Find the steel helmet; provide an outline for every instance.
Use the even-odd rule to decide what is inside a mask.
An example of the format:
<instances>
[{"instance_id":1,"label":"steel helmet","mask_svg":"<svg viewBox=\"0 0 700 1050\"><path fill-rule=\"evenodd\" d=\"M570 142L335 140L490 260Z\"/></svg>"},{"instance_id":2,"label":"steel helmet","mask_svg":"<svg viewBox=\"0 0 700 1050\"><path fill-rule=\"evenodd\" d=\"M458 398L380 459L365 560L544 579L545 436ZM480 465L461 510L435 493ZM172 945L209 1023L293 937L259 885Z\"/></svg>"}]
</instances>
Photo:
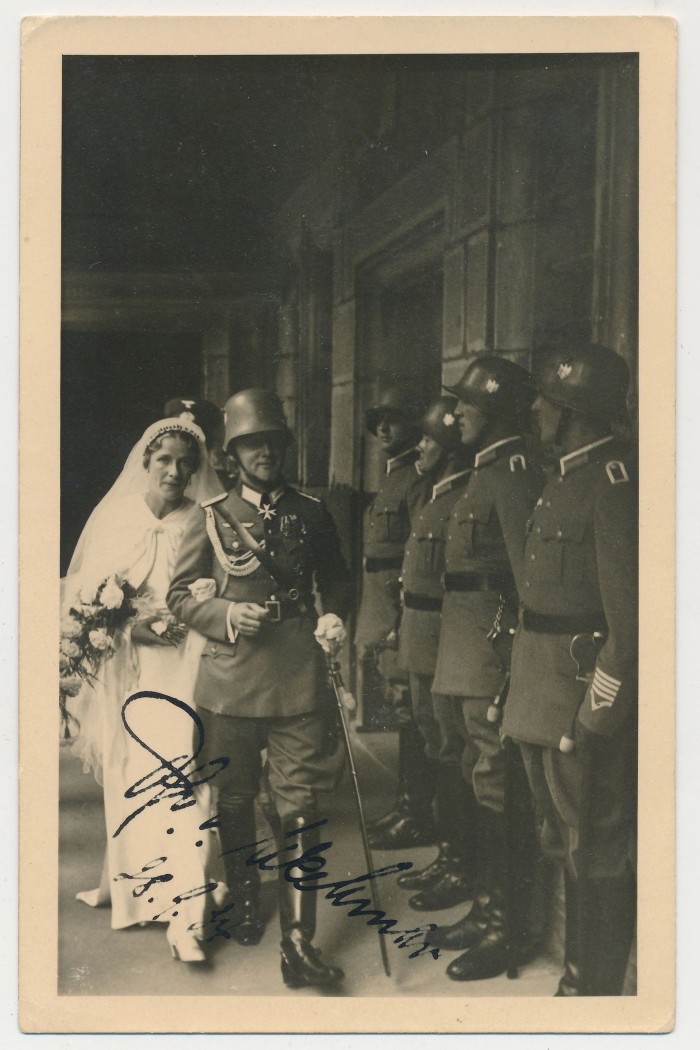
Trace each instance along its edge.
<instances>
[{"instance_id":1,"label":"steel helmet","mask_svg":"<svg viewBox=\"0 0 700 1050\"><path fill-rule=\"evenodd\" d=\"M431 403L422 419L420 426L422 434L427 435L432 438L446 450L452 450L461 446L461 433L455 413L457 398L451 395L446 395L438 398Z\"/></svg>"},{"instance_id":2,"label":"steel helmet","mask_svg":"<svg viewBox=\"0 0 700 1050\"><path fill-rule=\"evenodd\" d=\"M281 401L273 392L260 388L250 388L237 393L228 400L224 408L225 429L224 448L228 449L230 442L236 438L265 432L277 432L283 434L288 444L293 438L287 425Z\"/></svg>"},{"instance_id":3,"label":"steel helmet","mask_svg":"<svg viewBox=\"0 0 700 1050\"><path fill-rule=\"evenodd\" d=\"M421 408L417 399L408 391L397 386L392 386L384 389L376 404L366 410L365 414L367 430L376 435L379 421L383 415L389 414L411 425L418 431Z\"/></svg>"},{"instance_id":4,"label":"steel helmet","mask_svg":"<svg viewBox=\"0 0 700 1050\"><path fill-rule=\"evenodd\" d=\"M537 386L540 393L551 402L574 411L603 418L609 421L626 417L627 411L626 399L630 378L628 365L621 356L606 347L595 345L588 345L568 351L559 351L549 354L538 371Z\"/></svg>"},{"instance_id":5,"label":"steel helmet","mask_svg":"<svg viewBox=\"0 0 700 1050\"><path fill-rule=\"evenodd\" d=\"M485 413L488 418L513 418L518 421L534 401L536 390L532 377L526 369L505 358L494 355L485 355L477 358L469 364L457 385L444 388L459 399L472 404Z\"/></svg>"}]
</instances>

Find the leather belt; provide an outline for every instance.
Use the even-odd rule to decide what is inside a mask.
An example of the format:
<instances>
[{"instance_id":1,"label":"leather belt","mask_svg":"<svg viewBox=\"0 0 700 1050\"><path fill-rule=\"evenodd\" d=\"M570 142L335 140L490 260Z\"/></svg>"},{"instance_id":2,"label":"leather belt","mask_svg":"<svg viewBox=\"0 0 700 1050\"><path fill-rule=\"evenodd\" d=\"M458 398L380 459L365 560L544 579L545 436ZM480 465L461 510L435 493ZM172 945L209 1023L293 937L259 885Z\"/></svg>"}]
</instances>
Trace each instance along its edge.
<instances>
[{"instance_id":1,"label":"leather belt","mask_svg":"<svg viewBox=\"0 0 700 1050\"><path fill-rule=\"evenodd\" d=\"M412 592L404 592L404 604L406 608L424 611L441 611L443 602L442 597L436 598L410 593Z\"/></svg>"},{"instance_id":2,"label":"leather belt","mask_svg":"<svg viewBox=\"0 0 700 1050\"><path fill-rule=\"evenodd\" d=\"M263 622L268 623L279 623L292 618L296 618L308 616L313 608L313 601L271 598L262 603L269 614L268 618Z\"/></svg>"},{"instance_id":3,"label":"leather belt","mask_svg":"<svg viewBox=\"0 0 700 1050\"><path fill-rule=\"evenodd\" d=\"M385 570L401 570L403 563L403 556L387 557L368 557L365 558L364 566L367 573L374 573Z\"/></svg>"},{"instance_id":4,"label":"leather belt","mask_svg":"<svg viewBox=\"0 0 700 1050\"><path fill-rule=\"evenodd\" d=\"M537 613L526 608L522 609L522 622L524 629L533 633L572 635L597 631L607 632L607 624L603 613L574 616L560 616Z\"/></svg>"},{"instance_id":5,"label":"leather belt","mask_svg":"<svg viewBox=\"0 0 700 1050\"><path fill-rule=\"evenodd\" d=\"M506 574L500 573L457 572L457 573L445 573L445 591L458 592L489 591L509 591L513 589L512 577Z\"/></svg>"}]
</instances>

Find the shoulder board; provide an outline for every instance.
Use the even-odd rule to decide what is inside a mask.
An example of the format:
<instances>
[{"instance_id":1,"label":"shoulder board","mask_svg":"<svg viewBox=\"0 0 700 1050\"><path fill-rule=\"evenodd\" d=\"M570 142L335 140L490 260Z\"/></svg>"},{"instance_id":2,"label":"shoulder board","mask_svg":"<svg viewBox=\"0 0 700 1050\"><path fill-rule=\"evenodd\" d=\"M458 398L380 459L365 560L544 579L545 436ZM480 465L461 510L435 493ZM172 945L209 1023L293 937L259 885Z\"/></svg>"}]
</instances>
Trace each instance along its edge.
<instances>
[{"instance_id":1,"label":"shoulder board","mask_svg":"<svg viewBox=\"0 0 700 1050\"><path fill-rule=\"evenodd\" d=\"M509 464L511 472L522 471L527 471L527 464L525 456L521 452L510 457Z\"/></svg>"},{"instance_id":2,"label":"shoulder board","mask_svg":"<svg viewBox=\"0 0 700 1050\"><path fill-rule=\"evenodd\" d=\"M456 474L449 476L433 486L432 493L432 502L449 492L455 491L467 484L472 473L472 469L467 469Z\"/></svg>"},{"instance_id":3,"label":"shoulder board","mask_svg":"<svg viewBox=\"0 0 700 1050\"><path fill-rule=\"evenodd\" d=\"M212 505L222 501L226 499L229 493L225 491L218 495L205 501L202 501L200 505L202 508L206 508Z\"/></svg>"},{"instance_id":4,"label":"shoulder board","mask_svg":"<svg viewBox=\"0 0 700 1050\"><path fill-rule=\"evenodd\" d=\"M299 489L293 490L299 495L305 498L318 504L321 504L321 499L305 492Z\"/></svg>"},{"instance_id":5,"label":"shoulder board","mask_svg":"<svg viewBox=\"0 0 700 1050\"><path fill-rule=\"evenodd\" d=\"M386 471L387 475L391 475L395 471L401 468L414 464L419 457L420 453L416 447L412 447L394 457L388 459L386 465Z\"/></svg>"},{"instance_id":6,"label":"shoulder board","mask_svg":"<svg viewBox=\"0 0 700 1050\"><path fill-rule=\"evenodd\" d=\"M606 465L606 471L610 484L614 485L629 482L629 475L623 462L619 460L609 461Z\"/></svg>"}]
</instances>

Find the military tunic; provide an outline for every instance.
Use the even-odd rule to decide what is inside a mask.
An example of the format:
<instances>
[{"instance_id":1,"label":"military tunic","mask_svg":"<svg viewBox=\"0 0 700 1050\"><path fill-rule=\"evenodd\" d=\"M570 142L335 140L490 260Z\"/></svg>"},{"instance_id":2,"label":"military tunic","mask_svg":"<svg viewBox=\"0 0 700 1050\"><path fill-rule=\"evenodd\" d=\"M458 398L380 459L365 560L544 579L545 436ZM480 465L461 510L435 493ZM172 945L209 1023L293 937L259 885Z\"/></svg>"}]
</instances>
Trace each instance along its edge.
<instances>
[{"instance_id":1,"label":"military tunic","mask_svg":"<svg viewBox=\"0 0 700 1050\"><path fill-rule=\"evenodd\" d=\"M412 521L412 530L406 546L402 571L404 606L401 624L399 662L409 673L414 717L426 741L428 757L437 758L440 744L439 728L433 713L431 690L439 646L443 592L444 554L448 523L452 509L467 484L471 471L463 469L433 486L430 500L415 510Z\"/></svg>"},{"instance_id":2,"label":"military tunic","mask_svg":"<svg viewBox=\"0 0 700 1050\"><path fill-rule=\"evenodd\" d=\"M579 822L586 790L589 815L588 857L590 878L622 878L629 863L635 787L636 687L637 675L637 475L626 448L609 436L562 457L557 474L549 480L534 511L526 545L521 593L522 605L513 651L511 685L504 718L504 731L519 743L542 824L542 848L564 859L575 876L578 864ZM598 631L603 642L586 673L580 674L570 651L573 637ZM595 775L584 785L584 758L594 740ZM562 735L575 739L575 751L566 754L559 749Z\"/></svg>"},{"instance_id":3,"label":"military tunic","mask_svg":"<svg viewBox=\"0 0 700 1050\"><path fill-rule=\"evenodd\" d=\"M501 608L503 596L513 600L522 562L526 523L543 484L542 473L527 460L523 441L518 435L498 442L478 452L466 491L455 505L450 518L445 555L445 592L437 666L433 685L435 712L442 732L441 761L460 761L465 777L471 780L479 803L500 813L504 809L505 765L498 727L487 720L487 706L503 685L506 669L487 638L499 610L507 620L508 608Z\"/></svg>"},{"instance_id":4,"label":"military tunic","mask_svg":"<svg viewBox=\"0 0 700 1050\"><path fill-rule=\"evenodd\" d=\"M267 511L255 503L261 496L238 481L236 488L201 507L183 539L168 596L168 604L175 616L206 636L194 697L197 705L225 715L260 718L287 716L316 709L324 674L322 654L313 634L317 618L313 593L314 581L325 612L333 612L343 617L348 610L350 582L333 519L320 501L283 484L272 495ZM289 576L299 594L297 602L290 601L286 591L256 559L244 549L236 533L215 513L218 505L228 508ZM226 618L230 602L270 603L271 618L254 638L241 635L232 640ZM189 589L196 580L209 578L216 581L216 596L198 602Z\"/></svg>"},{"instance_id":5,"label":"military tunic","mask_svg":"<svg viewBox=\"0 0 700 1050\"><path fill-rule=\"evenodd\" d=\"M396 624L398 596L392 592L392 584L397 582L401 571L405 546L409 536L411 512L423 498L424 480L416 470L417 450L412 448L387 461L385 474L375 497L365 514L363 527L364 543L362 599L358 616L355 643L361 653L379 647Z\"/></svg>"}]
</instances>

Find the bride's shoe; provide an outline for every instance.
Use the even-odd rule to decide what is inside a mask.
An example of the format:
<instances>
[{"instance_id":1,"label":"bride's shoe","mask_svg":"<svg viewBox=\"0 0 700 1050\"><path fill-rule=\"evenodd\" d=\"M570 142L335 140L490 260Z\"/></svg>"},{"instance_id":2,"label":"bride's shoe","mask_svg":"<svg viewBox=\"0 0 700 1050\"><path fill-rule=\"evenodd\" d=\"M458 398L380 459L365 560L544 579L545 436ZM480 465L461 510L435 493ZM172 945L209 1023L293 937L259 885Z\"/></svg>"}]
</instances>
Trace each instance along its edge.
<instances>
[{"instance_id":1,"label":"bride's shoe","mask_svg":"<svg viewBox=\"0 0 700 1050\"><path fill-rule=\"evenodd\" d=\"M171 953L174 959L189 963L202 963L206 961L206 956L198 941L192 932L180 926L169 923L166 934Z\"/></svg>"},{"instance_id":2,"label":"bride's shoe","mask_svg":"<svg viewBox=\"0 0 700 1050\"><path fill-rule=\"evenodd\" d=\"M75 899L93 908L109 906L111 902L110 883L108 869L108 863L107 852L105 851L99 887L94 889L81 891L76 894Z\"/></svg>"},{"instance_id":3,"label":"bride's shoe","mask_svg":"<svg viewBox=\"0 0 700 1050\"><path fill-rule=\"evenodd\" d=\"M111 900L109 890L100 885L96 889L81 891L76 894L75 899L93 908L109 906Z\"/></svg>"}]
</instances>

